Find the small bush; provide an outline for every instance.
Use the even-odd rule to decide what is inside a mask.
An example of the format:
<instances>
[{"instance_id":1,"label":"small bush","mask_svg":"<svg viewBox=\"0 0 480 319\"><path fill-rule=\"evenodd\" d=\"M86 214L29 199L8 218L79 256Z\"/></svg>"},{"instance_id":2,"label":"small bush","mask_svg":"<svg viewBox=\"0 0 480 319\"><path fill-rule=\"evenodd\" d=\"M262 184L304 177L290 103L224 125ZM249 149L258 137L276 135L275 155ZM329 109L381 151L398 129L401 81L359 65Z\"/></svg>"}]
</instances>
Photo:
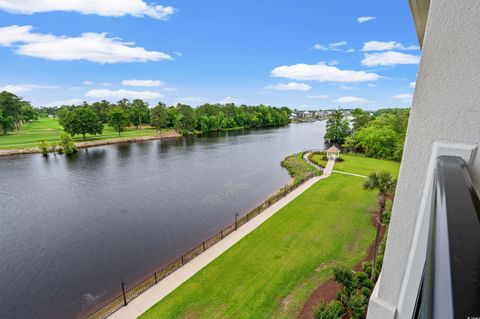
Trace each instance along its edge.
<instances>
[{"instance_id":1,"label":"small bush","mask_svg":"<svg viewBox=\"0 0 480 319\"><path fill-rule=\"evenodd\" d=\"M338 157L337 157L336 161L339 162L343 162L346 160L342 157L340 156Z\"/></svg>"},{"instance_id":2,"label":"small bush","mask_svg":"<svg viewBox=\"0 0 480 319\"><path fill-rule=\"evenodd\" d=\"M71 136L67 133L62 133L60 136L60 143L62 151L65 155L71 155L77 152L77 148L75 144L73 142Z\"/></svg>"},{"instance_id":3,"label":"small bush","mask_svg":"<svg viewBox=\"0 0 480 319\"><path fill-rule=\"evenodd\" d=\"M328 303L323 302L318 305L317 306L314 310L314 318L317 319L338 319L342 318L345 313L345 311L343 305L338 301L335 300Z\"/></svg>"},{"instance_id":4,"label":"small bush","mask_svg":"<svg viewBox=\"0 0 480 319\"><path fill-rule=\"evenodd\" d=\"M45 140L40 140L39 142L39 146L42 156L47 157L48 157L49 151L48 146L48 142Z\"/></svg>"}]
</instances>

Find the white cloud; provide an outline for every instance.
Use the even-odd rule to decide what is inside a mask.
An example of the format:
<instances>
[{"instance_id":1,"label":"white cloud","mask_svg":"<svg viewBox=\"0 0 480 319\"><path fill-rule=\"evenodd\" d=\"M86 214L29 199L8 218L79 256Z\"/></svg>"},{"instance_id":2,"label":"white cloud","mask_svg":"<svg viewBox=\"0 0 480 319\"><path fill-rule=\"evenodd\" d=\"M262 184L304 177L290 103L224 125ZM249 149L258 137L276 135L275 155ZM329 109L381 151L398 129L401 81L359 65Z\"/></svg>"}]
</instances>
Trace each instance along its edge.
<instances>
[{"instance_id":1,"label":"white cloud","mask_svg":"<svg viewBox=\"0 0 480 319\"><path fill-rule=\"evenodd\" d=\"M166 60L172 60L171 56L165 53L157 51L148 51L141 47L136 47L134 42L125 42L118 38L107 37L107 33L84 33L77 37L56 36L49 34L44 34L32 32L33 26L23 26L14 25L0 28L0 46L15 46L14 52L20 55L42 58L50 60L62 60L66 61L83 60L100 63L139 62Z\"/></svg>"},{"instance_id":2,"label":"white cloud","mask_svg":"<svg viewBox=\"0 0 480 319\"><path fill-rule=\"evenodd\" d=\"M11 84L0 87L0 92L2 91L6 91L15 94L20 94L31 91L33 89L56 89L60 87L61 86L53 85L48 85L28 84Z\"/></svg>"},{"instance_id":3,"label":"white cloud","mask_svg":"<svg viewBox=\"0 0 480 319\"><path fill-rule=\"evenodd\" d=\"M400 94L393 96L394 99L401 100L403 102L411 102L411 101L413 97L413 95L408 93L404 94Z\"/></svg>"},{"instance_id":4,"label":"white cloud","mask_svg":"<svg viewBox=\"0 0 480 319\"><path fill-rule=\"evenodd\" d=\"M125 98L130 99L144 99L146 100L164 97L164 95L158 92L150 91L136 91L121 89L117 90L103 89L94 89L86 92L85 96L93 98L102 99L114 99L116 100Z\"/></svg>"},{"instance_id":5,"label":"white cloud","mask_svg":"<svg viewBox=\"0 0 480 319\"><path fill-rule=\"evenodd\" d=\"M330 51L339 51L352 52L355 50L351 49L345 49L341 48L348 44L346 41L340 41L338 42L334 42L327 45L323 45L318 43L313 46L312 48L317 50Z\"/></svg>"},{"instance_id":6,"label":"white cloud","mask_svg":"<svg viewBox=\"0 0 480 319\"><path fill-rule=\"evenodd\" d=\"M174 54L180 57L181 57L184 55L180 52L176 51L172 53L174 53Z\"/></svg>"},{"instance_id":7,"label":"white cloud","mask_svg":"<svg viewBox=\"0 0 480 319\"><path fill-rule=\"evenodd\" d=\"M414 82L410 82L409 85L411 88L415 88L416 84L416 81L412 81Z\"/></svg>"},{"instance_id":8,"label":"white cloud","mask_svg":"<svg viewBox=\"0 0 480 319\"><path fill-rule=\"evenodd\" d=\"M343 85L339 87L340 89L345 90L352 90L353 88L354 87Z\"/></svg>"},{"instance_id":9,"label":"white cloud","mask_svg":"<svg viewBox=\"0 0 480 319\"><path fill-rule=\"evenodd\" d=\"M100 85L103 86L108 87L114 85L112 83L108 82L101 82Z\"/></svg>"},{"instance_id":10,"label":"white cloud","mask_svg":"<svg viewBox=\"0 0 480 319\"><path fill-rule=\"evenodd\" d=\"M307 95L306 98L311 99L325 99L329 97L328 95Z\"/></svg>"},{"instance_id":11,"label":"white cloud","mask_svg":"<svg viewBox=\"0 0 480 319\"><path fill-rule=\"evenodd\" d=\"M93 85L94 83L92 81L86 80L82 82L82 84L87 85Z\"/></svg>"},{"instance_id":12,"label":"white cloud","mask_svg":"<svg viewBox=\"0 0 480 319\"><path fill-rule=\"evenodd\" d=\"M276 77L288 78L298 80L308 80L324 82L356 82L375 81L382 77L375 73L371 73L363 71L343 70L336 67L323 64L316 64L312 65L308 64L296 64L294 65L286 65L277 67L271 71L271 76Z\"/></svg>"},{"instance_id":13,"label":"white cloud","mask_svg":"<svg viewBox=\"0 0 480 319\"><path fill-rule=\"evenodd\" d=\"M72 99L62 100L45 103L44 106L50 106L48 107L67 105L78 105L82 103L83 103L84 100L75 98Z\"/></svg>"},{"instance_id":14,"label":"white cloud","mask_svg":"<svg viewBox=\"0 0 480 319\"><path fill-rule=\"evenodd\" d=\"M361 61L362 65L369 66L387 66L401 64L418 64L420 60L420 56L398 52L392 51L385 52L368 54L365 54L365 58Z\"/></svg>"},{"instance_id":15,"label":"white cloud","mask_svg":"<svg viewBox=\"0 0 480 319\"><path fill-rule=\"evenodd\" d=\"M158 87L164 85L164 82L163 82L159 80L143 80L134 79L130 80L124 80L122 81L122 85L127 86L149 87Z\"/></svg>"},{"instance_id":16,"label":"white cloud","mask_svg":"<svg viewBox=\"0 0 480 319\"><path fill-rule=\"evenodd\" d=\"M362 23L370 21L375 19L375 17L367 16L362 16L358 18L357 19L358 23Z\"/></svg>"},{"instance_id":17,"label":"white cloud","mask_svg":"<svg viewBox=\"0 0 480 319\"><path fill-rule=\"evenodd\" d=\"M373 88L378 86L376 84L369 83L366 85Z\"/></svg>"},{"instance_id":18,"label":"white cloud","mask_svg":"<svg viewBox=\"0 0 480 319\"><path fill-rule=\"evenodd\" d=\"M224 98L217 102L221 104L238 103L239 101L240 100L231 96L228 96Z\"/></svg>"},{"instance_id":19,"label":"white cloud","mask_svg":"<svg viewBox=\"0 0 480 319\"><path fill-rule=\"evenodd\" d=\"M394 41L383 42L381 41L369 41L364 43L362 50L363 51L385 51L397 49L400 50L417 50L420 48L416 45L404 46L402 43Z\"/></svg>"},{"instance_id":20,"label":"white cloud","mask_svg":"<svg viewBox=\"0 0 480 319\"><path fill-rule=\"evenodd\" d=\"M340 97L332 101L334 102L341 103L346 103L344 104L351 103L364 103L368 102L366 99L358 97L352 96L342 96L344 97Z\"/></svg>"},{"instance_id":21,"label":"white cloud","mask_svg":"<svg viewBox=\"0 0 480 319\"><path fill-rule=\"evenodd\" d=\"M336 48L339 47L347 45L347 42L345 41L340 41L338 42L330 43L329 46L332 47Z\"/></svg>"},{"instance_id":22,"label":"white cloud","mask_svg":"<svg viewBox=\"0 0 480 319\"><path fill-rule=\"evenodd\" d=\"M282 83L274 85L270 85L264 88L271 89L285 91L307 91L311 89L312 88L310 85L302 83L295 82L292 82L288 83Z\"/></svg>"},{"instance_id":23,"label":"white cloud","mask_svg":"<svg viewBox=\"0 0 480 319\"><path fill-rule=\"evenodd\" d=\"M0 9L12 13L30 14L57 11L77 12L83 14L93 14L103 16L108 16L119 17L127 15L131 15L137 17L141 17L146 16L157 19L165 19L169 16L174 13L175 9L169 6L157 5L153 3L150 4L142 0L64 0L0 0Z\"/></svg>"}]
</instances>

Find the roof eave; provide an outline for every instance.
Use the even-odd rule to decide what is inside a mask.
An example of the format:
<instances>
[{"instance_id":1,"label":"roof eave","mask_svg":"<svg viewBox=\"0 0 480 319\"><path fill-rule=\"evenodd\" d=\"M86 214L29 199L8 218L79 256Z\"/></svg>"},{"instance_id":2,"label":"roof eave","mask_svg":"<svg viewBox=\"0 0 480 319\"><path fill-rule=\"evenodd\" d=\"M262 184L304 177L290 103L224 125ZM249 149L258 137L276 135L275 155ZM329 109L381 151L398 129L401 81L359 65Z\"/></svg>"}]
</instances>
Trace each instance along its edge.
<instances>
[{"instance_id":1,"label":"roof eave","mask_svg":"<svg viewBox=\"0 0 480 319\"><path fill-rule=\"evenodd\" d=\"M430 0L409 0L410 7L416 28L418 38L420 47L422 47L425 33L428 15L430 4Z\"/></svg>"}]
</instances>

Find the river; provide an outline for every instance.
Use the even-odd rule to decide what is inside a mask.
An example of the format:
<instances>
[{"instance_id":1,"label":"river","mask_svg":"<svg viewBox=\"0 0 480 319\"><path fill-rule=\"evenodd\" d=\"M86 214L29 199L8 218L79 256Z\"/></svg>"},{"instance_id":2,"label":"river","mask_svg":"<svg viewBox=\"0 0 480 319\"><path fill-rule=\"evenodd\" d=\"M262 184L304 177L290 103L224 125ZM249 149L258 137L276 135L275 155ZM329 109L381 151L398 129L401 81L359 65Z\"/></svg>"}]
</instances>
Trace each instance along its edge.
<instances>
[{"instance_id":1,"label":"river","mask_svg":"<svg viewBox=\"0 0 480 319\"><path fill-rule=\"evenodd\" d=\"M121 292L120 280L125 279L128 287L232 222L236 213L245 213L290 180L288 173L279 165L283 158L290 154L310 148L322 148L325 129L325 122L314 122L269 129L228 131L201 137L188 137L104 146L79 150L78 154L70 158L58 155L45 158L38 154L0 157L0 318L5 319L55 319L76 318Z\"/></svg>"}]
</instances>

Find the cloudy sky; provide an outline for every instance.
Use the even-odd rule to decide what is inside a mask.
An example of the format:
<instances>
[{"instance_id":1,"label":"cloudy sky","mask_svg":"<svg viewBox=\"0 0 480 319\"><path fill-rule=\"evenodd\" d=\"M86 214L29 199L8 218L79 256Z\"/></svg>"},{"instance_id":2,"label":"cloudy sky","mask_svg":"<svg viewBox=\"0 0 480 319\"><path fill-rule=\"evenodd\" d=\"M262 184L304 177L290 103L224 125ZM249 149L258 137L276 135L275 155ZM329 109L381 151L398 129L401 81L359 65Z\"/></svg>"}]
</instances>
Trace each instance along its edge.
<instances>
[{"instance_id":1,"label":"cloudy sky","mask_svg":"<svg viewBox=\"0 0 480 319\"><path fill-rule=\"evenodd\" d=\"M303 109L358 106L370 109L395 106L402 107L409 106L414 88L420 53L407 1L353 0L322 1L318 0L247 0L239 1L207 0L199 1L185 0L154 2L147 0L0 0L0 89L18 94L37 106L100 100L116 101L122 98L143 98L153 104L160 100L168 104L180 102L196 105L206 102L230 102L250 104L265 104Z\"/></svg>"}]
</instances>

